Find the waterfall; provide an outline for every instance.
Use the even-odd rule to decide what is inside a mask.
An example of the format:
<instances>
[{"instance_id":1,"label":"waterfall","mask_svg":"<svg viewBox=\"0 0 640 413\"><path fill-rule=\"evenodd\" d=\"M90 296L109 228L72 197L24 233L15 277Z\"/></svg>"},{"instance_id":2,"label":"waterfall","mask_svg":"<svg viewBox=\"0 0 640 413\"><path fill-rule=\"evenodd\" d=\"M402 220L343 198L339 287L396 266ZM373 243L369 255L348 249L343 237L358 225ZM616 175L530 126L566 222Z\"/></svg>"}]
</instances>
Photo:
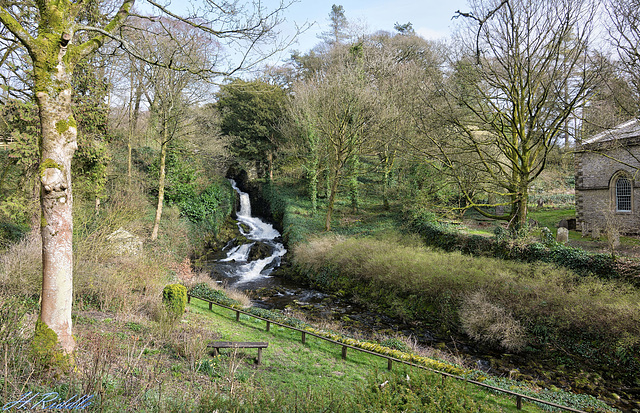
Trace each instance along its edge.
<instances>
[{"instance_id":1,"label":"waterfall","mask_svg":"<svg viewBox=\"0 0 640 413\"><path fill-rule=\"evenodd\" d=\"M240 209L237 213L238 224L241 234L253 242L240 245L232 248L227 252L227 256L219 261L218 269L231 279L234 286L245 284L263 278L268 278L275 267L279 265L280 259L286 252L283 243L276 241L281 234L270 224L263 221L259 218L251 216L251 208L249 195L238 188L235 180L230 180L233 188L240 196ZM253 247L269 248L271 255L265 258L250 261L250 255Z\"/></svg>"}]
</instances>

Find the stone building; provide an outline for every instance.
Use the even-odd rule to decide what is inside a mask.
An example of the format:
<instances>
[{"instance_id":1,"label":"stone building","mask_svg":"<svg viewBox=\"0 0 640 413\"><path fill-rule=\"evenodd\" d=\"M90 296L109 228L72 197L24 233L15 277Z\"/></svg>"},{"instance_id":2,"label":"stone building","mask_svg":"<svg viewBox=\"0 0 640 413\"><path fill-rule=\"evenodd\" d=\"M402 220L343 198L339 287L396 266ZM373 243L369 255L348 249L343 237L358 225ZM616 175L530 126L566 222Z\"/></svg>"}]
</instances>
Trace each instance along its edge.
<instances>
[{"instance_id":1,"label":"stone building","mask_svg":"<svg viewBox=\"0 0 640 413\"><path fill-rule=\"evenodd\" d=\"M640 233L640 176L638 172L640 168L640 120L634 119L596 135L578 147L575 157L576 174L575 185L575 193L577 228L585 235L590 234L596 236L606 229L607 222L618 227L621 233L632 234Z\"/></svg>"}]
</instances>

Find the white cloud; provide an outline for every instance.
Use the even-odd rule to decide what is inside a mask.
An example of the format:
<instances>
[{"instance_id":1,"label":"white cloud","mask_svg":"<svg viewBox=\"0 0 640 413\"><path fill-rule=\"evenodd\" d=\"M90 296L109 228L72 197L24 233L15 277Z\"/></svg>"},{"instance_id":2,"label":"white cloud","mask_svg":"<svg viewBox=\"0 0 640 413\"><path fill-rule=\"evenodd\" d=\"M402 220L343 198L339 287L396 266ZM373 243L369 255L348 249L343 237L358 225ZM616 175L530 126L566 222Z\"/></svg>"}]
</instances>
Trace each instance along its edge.
<instances>
[{"instance_id":1,"label":"white cloud","mask_svg":"<svg viewBox=\"0 0 640 413\"><path fill-rule=\"evenodd\" d=\"M448 33L446 32L435 30L423 27L415 29L417 35L418 35L428 40L438 40L444 38L448 36Z\"/></svg>"}]
</instances>

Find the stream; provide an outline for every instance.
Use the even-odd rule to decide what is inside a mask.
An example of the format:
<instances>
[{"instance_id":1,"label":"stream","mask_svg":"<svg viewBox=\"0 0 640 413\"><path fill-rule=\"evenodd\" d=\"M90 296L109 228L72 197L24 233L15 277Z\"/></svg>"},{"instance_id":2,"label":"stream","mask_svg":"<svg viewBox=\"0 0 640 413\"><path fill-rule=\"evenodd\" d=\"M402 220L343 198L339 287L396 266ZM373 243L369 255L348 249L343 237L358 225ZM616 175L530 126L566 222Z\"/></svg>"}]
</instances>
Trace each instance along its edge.
<instances>
[{"instance_id":1,"label":"stream","mask_svg":"<svg viewBox=\"0 0 640 413\"><path fill-rule=\"evenodd\" d=\"M339 296L300 286L272 274L280 264L282 258L287 252L282 242L281 235L271 224L251 215L251 207L249 195L241 190L235 181L230 180L232 186L239 196L240 203L237 218L239 230L247 242L239 243L235 240L229 241L222 251L222 257L206 265L211 277L220 283L235 289L245 291L251 298L253 306L268 309L288 311L292 309L301 314L311 321L333 324L356 336L366 335L371 336L394 337L399 334L410 337L420 344L434 347L453 353L473 353L470 349L456 342L439 340L424 326L417 323L405 323L391 317L371 311L364 306ZM488 371L492 368L486 360L476 357L472 362L476 368Z\"/></svg>"},{"instance_id":2,"label":"stream","mask_svg":"<svg viewBox=\"0 0 640 413\"><path fill-rule=\"evenodd\" d=\"M255 307L288 311L292 309L298 314L302 313L309 321L337 326L357 338L370 337L396 337L400 335L410 338L419 345L433 347L459 360L464 360L467 366L498 376L511 376L515 370L520 379L536 381L548 372L553 366L545 367L524 357L511 354L500 354L488 349L481 349L450 338L435 337L427 326L420 323L405 323L382 314L373 312L365 307L342 297L293 284L282 278L273 275L287 251L280 234L271 224L252 216L249 195L238 188L236 182L230 180L240 199L240 206L237 216L239 231L246 240L231 240L225 246L219 259L208 262L207 267L213 279L232 288L245 291L251 298ZM571 387L561 374L551 379L543 379L544 383L562 387ZM627 409L619 404L615 407Z\"/></svg>"},{"instance_id":3,"label":"stream","mask_svg":"<svg viewBox=\"0 0 640 413\"><path fill-rule=\"evenodd\" d=\"M240 204L237 219L240 232L249 242L237 244L236 240L229 241L223 249L226 256L208 264L207 267L212 277L220 283L232 288L245 291L252 297L252 304L259 308L284 310L293 307L305 313L311 318L342 321L349 320L355 332L360 325L371 324L370 328L398 331L397 321L383 315L372 313L363 307L336 296L294 284L271 274L281 264L281 259L287 252L282 242L281 235L271 224L252 216L249 195L238 188L236 181L230 180L232 186L239 196Z\"/></svg>"},{"instance_id":4,"label":"stream","mask_svg":"<svg viewBox=\"0 0 640 413\"><path fill-rule=\"evenodd\" d=\"M225 283L228 287L249 292L253 297L252 302L254 306L263 308L284 310L292 304L306 305L313 306L325 314L337 311L343 313L354 307L349 303L333 302L330 310L326 305L329 295L318 291L300 287L278 277L272 276L272 272L280 265L281 259L287 252L282 242L281 235L271 224L251 215L251 207L249 195L238 188L237 184L234 180L230 180L232 186L239 196L240 206L237 217L239 231L249 242L237 244L236 240L229 241L222 251L227 255L223 258L207 264L212 277L220 283Z\"/></svg>"}]
</instances>

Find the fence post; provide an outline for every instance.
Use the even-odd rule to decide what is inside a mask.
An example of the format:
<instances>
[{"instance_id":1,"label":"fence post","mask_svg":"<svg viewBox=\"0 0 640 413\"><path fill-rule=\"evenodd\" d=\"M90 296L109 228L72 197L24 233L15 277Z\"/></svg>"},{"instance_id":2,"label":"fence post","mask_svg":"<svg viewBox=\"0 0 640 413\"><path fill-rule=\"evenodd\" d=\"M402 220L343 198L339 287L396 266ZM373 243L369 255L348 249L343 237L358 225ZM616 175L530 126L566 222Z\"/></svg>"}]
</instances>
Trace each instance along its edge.
<instances>
[{"instance_id":1,"label":"fence post","mask_svg":"<svg viewBox=\"0 0 640 413\"><path fill-rule=\"evenodd\" d=\"M345 360L346 360L347 352L347 346L342 346L342 359Z\"/></svg>"},{"instance_id":2,"label":"fence post","mask_svg":"<svg viewBox=\"0 0 640 413\"><path fill-rule=\"evenodd\" d=\"M190 303L191 297L192 296L188 294L187 297L187 302Z\"/></svg>"},{"instance_id":3,"label":"fence post","mask_svg":"<svg viewBox=\"0 0 640 413\"><path fill-rule=\"evenodd\" d=\"M236 310L236 321L239 322L240 316L240 311Z\"/></svg>"},{"instance_id":4,"label":"fence post","mask_svg":"<svg viewBox=\"0 0 640 413\"><path fill-rule=\"evenodd\" d=\"M302 332L302 344L305 344L306 342L306 332L302 331L301 334Z\"/></svg>"},{"instance_id":5,"label":"fence post","mask_svg":"<svg viewBox=\"0 0 640 413\"><path fill-rule=\"evenodd\" d=\"M269 332L270 330L270 323L271 325L270 321L267 321L266 327L266 331Z\"/></svg>"},{"instance_id":6,"label":"fence post","mask_svg":"<svg viewBox=\"0 0 640 413\"><path fill-rule=\"evenodd\" d=\"M517 410L521 410L522 408L522 397L519 395L517 395L516 398L516 404Z\"/></svg>"},{"instance_id":7,"label":"fence post","mask_svg":"<svg viewBox=\"0 0 640 413\"><path fill-rule=\"evenodd\" d=\"M212 311L212 307L213 303L211 302L209 302L209 310Z\"/></svg>"},{"instance_id":8,"label":"fence post","mask_svg":"<svg viewBox=\"0 0 640 413\"><path fill-rule=\"evenodd\" d=\"M391 371L392 369L392 359L388 358L388 370Z\"/></svg>"}]
</instances>

